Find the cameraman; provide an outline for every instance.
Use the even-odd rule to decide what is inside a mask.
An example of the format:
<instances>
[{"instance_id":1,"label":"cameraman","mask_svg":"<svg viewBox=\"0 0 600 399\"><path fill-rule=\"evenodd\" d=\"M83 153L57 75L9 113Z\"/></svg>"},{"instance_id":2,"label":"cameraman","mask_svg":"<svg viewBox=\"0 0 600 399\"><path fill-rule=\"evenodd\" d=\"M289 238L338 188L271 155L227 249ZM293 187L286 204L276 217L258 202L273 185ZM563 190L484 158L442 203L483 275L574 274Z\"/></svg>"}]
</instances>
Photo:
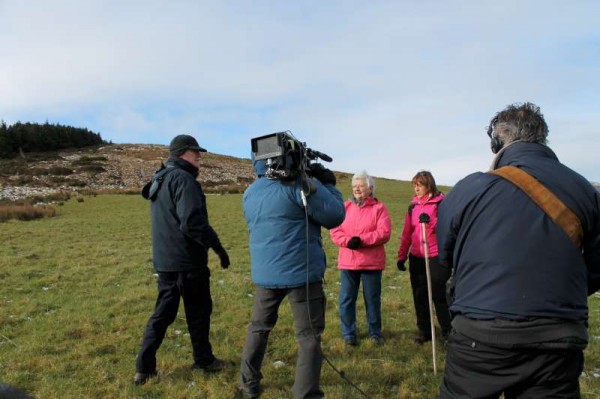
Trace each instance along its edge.
<instances>
[{"instance_id":1,"label":"cameraman","mask_svg":"<svg viewBox=\"0 0 600 399\"><path fill-rule=\"evenodd\" d=\"M283 299L287 296L293 311L297 342L299 346L294 385L292 391L295 399L322 398L324 395L320 388L320 375L322 359L320 338L325 322L325 298L322 286L326 263L325 254L322 246L321 227L332 228L341 224L345 215L343 200L341 194L335 187L336 179L334 174L320 165L313 165L308 173L314 177L309 181L317 190L307 197L307 205L305 210L301 197L302 179L298 178L291 181L265 178L267 168L265 160L253 161L258 178L245 192L243 198L243 208L249 231L252 277L256 286L252 319L249 326L242 357L239 390L245 398L259 398L259 385L262 375L260 371L270 333L277 321L279 307Z\"/></svg>"}]
</instances>

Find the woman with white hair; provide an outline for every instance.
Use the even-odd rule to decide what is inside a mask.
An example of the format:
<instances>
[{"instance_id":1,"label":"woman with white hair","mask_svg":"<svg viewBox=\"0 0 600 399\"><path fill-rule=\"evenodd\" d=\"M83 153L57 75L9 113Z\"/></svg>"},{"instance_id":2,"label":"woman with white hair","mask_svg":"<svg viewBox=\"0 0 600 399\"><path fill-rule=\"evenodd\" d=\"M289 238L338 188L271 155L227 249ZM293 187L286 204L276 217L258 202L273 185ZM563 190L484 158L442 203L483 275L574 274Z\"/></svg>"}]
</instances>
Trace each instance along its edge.
<instances>
[{"instance_id":1,"label":"woman with white hair","mask_svg":"<svg viewBox=\"0 0 600 399\"><path fill-rule=\"evenodd\" d=\"M373 178L364 171L354 175L352 179L352 190L353 198L345 202L346 217L341 225L330 230L331 239L339 248L338 262L341 278L341 286L339 296L339 310L343 337L347 345L353 346L357 345L356 312L356 302L361 281L363 286L363 295L365 303L369 338L378 345L383 345L385 341L381 332L381 284L382 272L385 267L386 259L384 244L389 241L391 234L391 221L386 206L375 197L375 183Z\"/></svg>"}]
</instances>

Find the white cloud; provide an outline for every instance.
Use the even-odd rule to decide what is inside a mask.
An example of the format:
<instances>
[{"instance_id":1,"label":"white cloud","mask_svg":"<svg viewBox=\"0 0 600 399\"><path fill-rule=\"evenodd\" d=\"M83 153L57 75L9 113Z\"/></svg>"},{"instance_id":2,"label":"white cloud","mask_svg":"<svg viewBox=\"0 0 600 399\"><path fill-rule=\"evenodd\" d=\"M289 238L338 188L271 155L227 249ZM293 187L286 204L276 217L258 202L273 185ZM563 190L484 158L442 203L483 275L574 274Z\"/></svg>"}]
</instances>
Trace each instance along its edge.
<instances>
[{"instance_id":1,"label":"white cloud","mask_svg":"<svg viewBox=\"0 0 600 399\"><path fill-rule=\"evenodd\" d=\"M211 151L248 157L250 137L287 129L314 148L330 154L335 159L332 168L349 171L365 168L372 174L408 180L418 169L430 169L442 184L452 184L471 171L487 169L492 157L483 129L495 112L516 101L533 101L542 107L551 128L550 142L562 160L592 180L600 181L595 161L600 150L600 140L590 129L599 123L599 34L596 21L600 5L584 0L575 5L537 1L394 2L320 1L279 2L265 1L170 1L28 1L6 0L0 3L4 23L0 27L0 117L10 123L17 120L74 123L102 133L103 138L118 142L150 142L166 144L175 133L194 133Z\"/></svg>"}]
</instances>

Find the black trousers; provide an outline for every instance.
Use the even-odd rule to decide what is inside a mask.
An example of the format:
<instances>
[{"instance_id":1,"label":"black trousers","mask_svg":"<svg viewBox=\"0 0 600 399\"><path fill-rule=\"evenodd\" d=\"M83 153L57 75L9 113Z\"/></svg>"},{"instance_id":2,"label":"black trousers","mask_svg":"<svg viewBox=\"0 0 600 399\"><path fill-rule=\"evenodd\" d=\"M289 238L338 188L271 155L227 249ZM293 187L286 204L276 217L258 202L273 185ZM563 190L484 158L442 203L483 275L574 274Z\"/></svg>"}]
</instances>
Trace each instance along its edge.
<instances>
[{"instance_id":1,"label":"black trousers","mask_svg":"<svg viewBox=\"0 0 600 399\"><path fill-rule=\"evenodd\" d=\"M425 259L411 256L409 258L410 265L409 267L411 284L418 328L421 333L426 336L431 336L431 326L429 308L427 281L425 263ZM451 271L440 266L438 257L431 257L429 261L432 289L432 299L435 309L439 325L444 335L448 334L451 329L451 317L448 308L446 297L446 282L451 275Z\"/></svg>"},{"instance_id":2,"label":"black trousers","mask_svg":"<svg viewBox=\"0 0 600 399\"><path fill-rule=\"evenodd\" d=\"M439 399L471 398L478 399L497 399L503 394L505 399L528 398L580 398L579 377L583 369L583 351L579 349L551 349L499 348L477 342L453 330L449 338L444 375L441 385Z\"/></svg>"},{"instance_id":3,"label":"black trousers","mask_svg":"<svg viewBox=\"0 0 600 399\"><path fill-rule=\"evenodd\" d=\"M156 354L165 336L168 326L172 324L177 315L181 297L183 300L187 323L192 345L194 362L200 366L206 366L215 360L209 340L210 320L212 309L212 300L210 290L210 272L206 269L205 270L182 272L160 272L158 278L158 296L153 314L148 320L141 348L136 361L136 371L144 373L149 373L156 370Z\"/></svg>"}]
</instances>

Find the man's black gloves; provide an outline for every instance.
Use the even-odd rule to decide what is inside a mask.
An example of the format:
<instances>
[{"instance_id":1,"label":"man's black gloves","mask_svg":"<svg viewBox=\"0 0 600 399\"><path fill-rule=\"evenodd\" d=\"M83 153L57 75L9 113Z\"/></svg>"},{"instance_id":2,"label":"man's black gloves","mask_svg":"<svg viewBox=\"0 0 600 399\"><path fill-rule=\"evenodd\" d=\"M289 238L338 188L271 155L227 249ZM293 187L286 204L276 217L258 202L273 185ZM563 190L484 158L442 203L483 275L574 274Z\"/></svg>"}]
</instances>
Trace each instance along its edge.
<instances>
[{"instance_id":1,"label":"man's black gloves","mask_svg":"<svg viewBox=\"0 0 600 399\"><path fill-rule=\"evenodd\" d=\"M360 247L361 243L361 241L360 237L356 236L354 236L348 241L347 246L350 249L357 249Z\"/></svg>"},{"instance_id":2,"label":"man's black gloves","mask_svg":"<svg viewBox=\"0 0 600 399\"><path fill-rule=\"evenodd\" d=\"M330 170L324 167L320 163L311 164L310 169L307 170L307 174L312 177L316 178L318 180L323 184L329 184L336 185L337 181L334 173Z\"/></svg>"},{"instance_id":3,"label":"man's black gloves","mask_svg":"<svg viewBox=\"0 0 600 399\"><path fill-rule=\"evenodd\" d=\"M406 262L403 260L398 260L397 263L397 267L399 271L406 271L406 268L404 264Z\"/></svg>"},{"instance_id":4,"label":"man's black gloves","mask_svg":"<svg viewBox=\"0 0 600 399\"><path fill-rule=\"evenodd\" d=\"M228 255L226 251L222 246L220 243L218 246L213 247L213 249L218 256L219 256L221 265L221 268L226 269L230 266L230 260Z\"/></svg>"}]
</instances>

